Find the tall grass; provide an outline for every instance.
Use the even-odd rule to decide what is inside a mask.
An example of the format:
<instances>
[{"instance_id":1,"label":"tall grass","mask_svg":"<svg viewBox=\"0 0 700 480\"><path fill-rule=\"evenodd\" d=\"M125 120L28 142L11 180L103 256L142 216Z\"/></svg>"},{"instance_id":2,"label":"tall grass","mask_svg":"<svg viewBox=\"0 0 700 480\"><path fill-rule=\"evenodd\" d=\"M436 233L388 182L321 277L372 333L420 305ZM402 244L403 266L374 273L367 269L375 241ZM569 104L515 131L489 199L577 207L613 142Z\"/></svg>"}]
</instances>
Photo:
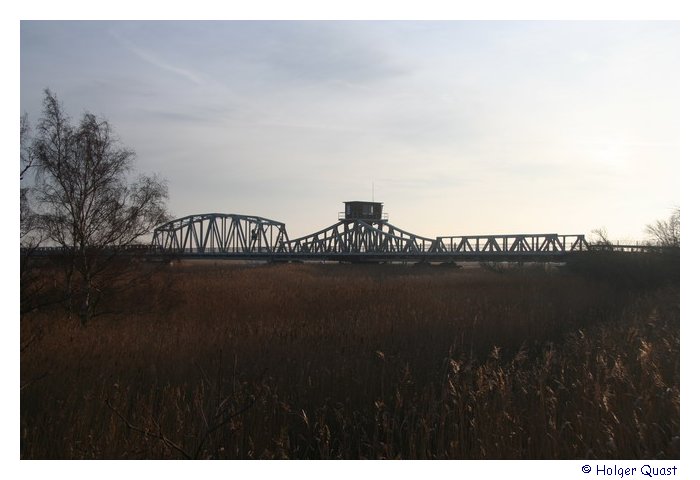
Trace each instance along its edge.
<instances>
[{"instance_id":1,"label":"tall grass","mask_svg":"<svg viewBox=\"0 0 700 480\"><path fill-rule=\"evenodd\" d=\"M57 307L35 311L22 317L21 458L545 458L679 458L679 291L677 281L640 285L604 281L586 274L522 268L499 273L478 268L447 269L398 266L314 265L275 265L251 267L222 263L192 262L158 269L148 265L150 282L107 299L109 312L82 329Z\"/></svg>"}]
</instances>

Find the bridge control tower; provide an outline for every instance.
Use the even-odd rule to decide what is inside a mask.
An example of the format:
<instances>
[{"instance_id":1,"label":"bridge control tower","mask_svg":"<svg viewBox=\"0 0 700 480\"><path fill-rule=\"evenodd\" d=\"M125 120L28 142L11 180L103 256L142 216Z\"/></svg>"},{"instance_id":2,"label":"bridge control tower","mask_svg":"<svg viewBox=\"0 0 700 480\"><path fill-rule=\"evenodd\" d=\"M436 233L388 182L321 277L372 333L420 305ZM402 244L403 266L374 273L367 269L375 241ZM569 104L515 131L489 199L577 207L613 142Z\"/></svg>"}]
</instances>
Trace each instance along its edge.
<instances>
[{"instance_id":1,"label":"bridge control tower","mask_svg":"<svg viewBox=\"0 0 700 480\"><path fill-rule=\"evenodd\" d=\"M357 201L345 201L345 212L339 212L339 220L350 221L360 220L371 223L387 222L389 216L383 212L383 203L379 202Z\"/></svg>"}]
</instances>

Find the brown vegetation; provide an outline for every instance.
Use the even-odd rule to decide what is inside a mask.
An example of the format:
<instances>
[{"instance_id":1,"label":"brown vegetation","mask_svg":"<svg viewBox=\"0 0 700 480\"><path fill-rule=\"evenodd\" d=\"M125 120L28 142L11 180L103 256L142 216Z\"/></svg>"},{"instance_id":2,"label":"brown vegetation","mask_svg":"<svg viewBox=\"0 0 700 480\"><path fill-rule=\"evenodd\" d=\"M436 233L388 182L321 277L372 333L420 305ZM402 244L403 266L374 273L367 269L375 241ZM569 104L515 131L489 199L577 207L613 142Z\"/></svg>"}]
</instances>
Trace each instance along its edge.
<instances>
[{"instance_id":1,"label":"brown vegetation","mask_svg":"<svg viewBox=\"0 0 700 480\"><path fill-rule=\"evenodd\" d=\"M55 305L25 314L21 320L21 456L27 458L457 458L466 459L679 458L679 291L677 279L635 284L605 281L590 274L534 268L504 269L337 265L270 265L250 267L228 263L185 263L166 266L143 264L150 282L104 298L110 313L98 317L84 329Z\"/></svg>"}]
</instances>

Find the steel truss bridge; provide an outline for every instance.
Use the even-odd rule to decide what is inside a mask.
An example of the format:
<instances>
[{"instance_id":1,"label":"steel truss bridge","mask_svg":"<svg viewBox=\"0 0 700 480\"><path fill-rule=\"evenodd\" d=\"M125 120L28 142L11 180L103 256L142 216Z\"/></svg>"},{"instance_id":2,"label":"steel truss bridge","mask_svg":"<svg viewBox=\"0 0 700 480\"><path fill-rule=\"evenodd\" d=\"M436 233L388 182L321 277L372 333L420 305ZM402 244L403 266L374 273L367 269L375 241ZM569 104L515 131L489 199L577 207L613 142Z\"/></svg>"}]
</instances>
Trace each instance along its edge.
<instances>
[{"instance_id":1,"label":"steel truss bridge","mask_svg":"<svg viewBox=\"0 0 700 480\"><path fill-rule=\"evenodd\" d=\"M154 232L149 252L156 255L190 258L217 258L278 261L313 260L360 262L407 261L428 262L483 261L564 261L567 257L581 252L603 250L622 252L660 252L665 248L646 245L590 245L582 234L562 235L554 233L539 234L441 236L430 238L414 234L392 225L385 219L342 218L331 226L311 234L290 240L284 223L257 216L215 213L207 213L180 218L157 227Z\"/></svg>"}]
</instances>

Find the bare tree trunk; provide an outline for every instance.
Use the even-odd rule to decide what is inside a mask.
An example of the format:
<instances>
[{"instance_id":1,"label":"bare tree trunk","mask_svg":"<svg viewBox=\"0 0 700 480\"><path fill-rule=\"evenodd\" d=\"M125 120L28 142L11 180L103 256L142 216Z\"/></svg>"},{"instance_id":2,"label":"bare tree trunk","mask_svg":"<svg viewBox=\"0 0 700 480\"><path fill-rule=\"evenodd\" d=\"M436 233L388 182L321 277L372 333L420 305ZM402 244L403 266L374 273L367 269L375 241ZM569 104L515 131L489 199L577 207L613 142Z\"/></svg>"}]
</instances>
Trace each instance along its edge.
<instances>
[{"instance_id":1,"label":"bare tree trunk","mask_svg":"<svg viewBox=\"0 0 700 480\"><path fill-rule=\"evenodd\" d=\"M73 290L73 279L75 271L75 259L74 254L71 254L70 262L67 267L66 274L65 296L65 300L68 311L68 317L71 321L73 317L73 301L74 297Z\"/></svg>"},{"instance_id":2,"label":"bare tree trunk","mask_svg":"<svg viewBox=\"0 0 700 480\"><path fill-rule=\"evenodd\" d=\"M93 303L92 292L93 288L92 267L90 263L89 255L85 248L81 248L81 267L80 271L82 278L82 290L80 298L81 305L80 308L80 319L81 327L86 327L91 317Z\"/></svg>"},{"instance_id":3,"label":"bare tree trunk","mask_svg":"<svg viewBox=\"0 0 700 480\"><path fill-rule=\"evenodd\" d=\"M83 280L83 292L81 296L81 300L82 302L80 310L80 321L81 327L85 328L90 320L91 314L91 285L89 275Z\"/></svg>"}]
</instances>

